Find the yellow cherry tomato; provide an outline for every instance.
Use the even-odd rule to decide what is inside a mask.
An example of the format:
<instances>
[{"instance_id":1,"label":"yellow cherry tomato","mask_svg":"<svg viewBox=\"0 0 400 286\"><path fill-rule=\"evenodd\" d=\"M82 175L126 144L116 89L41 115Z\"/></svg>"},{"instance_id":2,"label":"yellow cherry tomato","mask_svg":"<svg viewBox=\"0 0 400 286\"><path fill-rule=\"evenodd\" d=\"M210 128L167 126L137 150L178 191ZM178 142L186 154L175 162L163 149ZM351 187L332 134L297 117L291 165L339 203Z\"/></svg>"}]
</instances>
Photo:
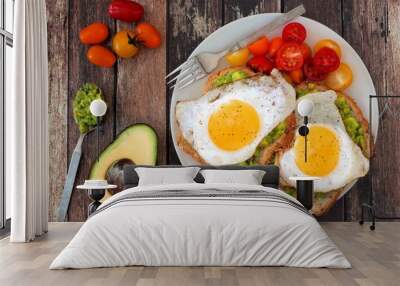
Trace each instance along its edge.
<instances>
[{"instance_id":1,"label":"yellow cherry tomato","mask_svg":"<svg viewBox=\"0 0 400 286\"><path fill-rule=\"evenodd\" d=\"M117 33L116 33L114 37L113 36L112 47L113 51L120 57L125 58L129 58L135 56L138 52L139 50L137 46L138 44L136 40L136 34L132 31L127 30L123 30Z\"/></svg>"},{"instance_id":2,"label":"yellow cherry tomato","mask_svg":"<svg viewBox=\"0 0 400 286\"><path fill-rule=\"evenodd\" d=\"M330 88L337 91L341 91L345 89L351 85L353 77L352 71L350 67L346 64L345 63L341 63L338 69L333 72L329 73L328 76L325 81L325 84Z\"/></svg>"},{"instance_id":3,"label":"yellow cherry tomato","mask_svg":"<svg viewBox=\"0 0 400 286\"><path fill-rule=\"evenodd\" d=\"M243 48L228 54L225 57L226 60L230 66L240 66L245 65L248 59L249 55L249 51L247 48Z\"/></svg>"},{"instance_id":4,"label":"yellow cherry tomato","mask_svg":"<svg viewBox=\"0 0 400 286\"><path fill-rule=\"evenodd\" d=\"M330 39L325 39L320 41L315 44L314 49L314 53L315 53L319 50L324 47L330 48L335 51L339 58L341 57L341 49L339 45L339 44L334 41Z\"/></svg>"}]
</instances>

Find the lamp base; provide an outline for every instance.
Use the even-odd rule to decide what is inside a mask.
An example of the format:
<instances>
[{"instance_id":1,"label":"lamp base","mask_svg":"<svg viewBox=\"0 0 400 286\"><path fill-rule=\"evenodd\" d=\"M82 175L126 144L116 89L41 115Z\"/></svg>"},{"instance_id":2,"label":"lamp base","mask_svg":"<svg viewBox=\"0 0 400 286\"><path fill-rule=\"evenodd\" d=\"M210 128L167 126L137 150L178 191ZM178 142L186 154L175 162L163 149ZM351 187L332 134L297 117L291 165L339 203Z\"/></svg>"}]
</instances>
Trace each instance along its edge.
<instances>
[{"instance_id":1,"label":"lamp base","mask_svg":"<svg viewBox=\"0 0 400 286\"><path fill-rule=\"evenodd\" d=\"M100 200L104 197L105 193L105 189L88 189L88 193L89 197L94 201L88 205L88 216L89 216L94 212L97 210L97 209L101 204Z\"/></svg>"},{"instance_id":2,"label":"lamp base","mask_svg":"<svg viewBox=\"0 0 400 286\"><path fill-rule=\"evenodd\" d=\"M313 180L297 180L296 182L297 196L297 200L302 203L307 210L311 209L313 205Z\"/></svg>"}]
</instances>

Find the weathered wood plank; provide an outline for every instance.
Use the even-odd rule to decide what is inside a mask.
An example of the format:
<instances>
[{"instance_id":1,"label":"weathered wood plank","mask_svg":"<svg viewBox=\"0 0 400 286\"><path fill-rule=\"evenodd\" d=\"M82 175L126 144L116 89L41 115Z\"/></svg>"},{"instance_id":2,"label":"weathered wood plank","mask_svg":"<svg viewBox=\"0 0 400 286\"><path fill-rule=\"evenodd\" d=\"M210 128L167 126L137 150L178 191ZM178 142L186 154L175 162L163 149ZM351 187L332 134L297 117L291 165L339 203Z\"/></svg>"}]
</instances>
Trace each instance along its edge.
<instances>
[{"instance_id":1,"label":"weathered wood plank","mask_svg":"<svg viewBox=\"0 0 400 286\"><path fill-rule=\"evenodd\" d=\"M77 89L85 82L92 81L101 87L109 104L110 109L105 122L105 132L101 139L101 149L112 141L113 135L132 123L141 121L149 123L155 127L160 137L159 162L179 163L170 135L168 118L170 92L167 98L164 84L165 64L169 72L186 59L195 47L208 35L223 24L251 14L273 11L286 11L301 3L305 4L307 11L306 16L321 22L341 34L354 47L366 64L373 78L378 95L396 94L400 83L396 76L400 59L397 51L400 45L398 28L399 6L396 0L372 1L354 0L350 1L284 0L257 0L244 1L234 0L192 1L175 0L167 1L143 1L145 8L145 20L155 25L163 34L164 46L156 50L148 50L142 49L135 59L120 61L115 69L108 70L96 67L88 63L85 56L87 48L80 44L78 37L79 29L94 21L102 21L110 25L111 31L115 30L115 22L108 17L107 8L109 1L102 0L93 8L91 1L47 1L48 27L50 96L49 100L50 134L50 208L49 219L53 220L63 186L68 163L79 133L72 116L72 100ZM396 190L400 182L399 169L396 158L400 156L396 143L400 140L395 118L383 117L379 131L376 165L372 166L374 174L374 186L377 190L376 195L379 216L400 216L400 193ZM325 219L344 220L356 220L359 216L359 201L365 198L368 180L361 180L357 185L332 211ZM90 167L96 156L95 134L91 134L86 141L77 183L81 183L88 175ZM85 193L74 191L71 207L70 220L83 220L86 216L86 208L89 201ZM398 113L399 105L392 105ZM128 27L119 23L118 28ZM117 118L113 111L117 110Z\"/></svg>"},{"instance_id":2,"label":"weathered wood plank","mask_svg":"<svg viewBox=\"0 0 400 286\"><path fill-rule=\"evenodd\" d=\"M370 71L374 79L377 89L378 95L400 95L400 80L398 76L400 63L400 56L399 52L400 48L400 5L398 1L392 0L387 0L387 7L383 7L384 3L378 4L371 8L380 9L377 13L378 21L374 22L372 17L369 27L374 24L373 38L365 39L369 45L365 50L366 53L372 53L368 60L368 64L371 65ZM377 146L376 158L373 171L373 183L375 194L377 209L377 215L383 217L400 217L400 193L399 189L400 183L400 150L399 146L400 138L399 120L400 108L400 99L387 101L390 105L392 113L383 117L380 123ZM385 44L384 40L386 40L386 54L381 48Z\"/></svg>"},{"instance_id":3,"label":"weathered wood plank","mask_svg":"<svg viewBox=\"0 0 400 286\"><path fill-rule=\"evenodd\" d=\"M344 37L357 52L364 62L371 75L378 95L385 95L386 91L386 79L384 62L391 63L385 60L386 48L386 8L386 1L371 1L353 0L353 1L343 1L343 33ZM370 167L373 169L374 176L377 180L375 186L380 189L379 184L389 193L377 192L377 200L379 213L385 203L395 197L393 187L398 185L399 181L395 178L392 180L381 180L380 177L384 178L388 175L387 163L391 165L392 169L398 169L396 161L393 156L396 149L395 144L389 143L396 138L392 130L387 130L394 128L393 123L388 122L389 125L381 124L379 132L378 151L384 150L385 157L382 157L379 152L375 160L379 165ZM365 178L360 180L353 189L345 196L346 208L346 220L357 220L360 216L360 203L367 200L369 181ZM385 141L391 145L391 149L380 149ZM383 164L386 169L379 168ZM390 157L394 160L384 160ZM400 57L396 62L400 64ZM393 61L392 69L396 65ZM397 77L393 77L394 84ZM397 133L397 139L400 138ZM365 97L369 97L366 93ZM390 170L390 174L394 174Z\"/></svg>"},{"instance_id":4,"label":"weathered wood plank","mask_svg":"<svg viewBox=\"0 0 400 286\"><path fill-rule=\"evenodd\" d=\"M281 0L253 0L249 1L231 0L225 0L224 3L224 23L228 23L237 19L248 16L256 14L264 13L281 12Z\"/></svg>"},{"instance_id":5,"label":"weathered wood plank","mask_svg":"<svg viewBox=\"0 0 400 286\"><path fill-rule=\"evenodd\" d=\"M303 3L306 9L306 13L304 16L320 22L331 28L331 29L342 35L342 26L341 11L342 13L341 1L333 0L322 1L314 0L284 0L284 11L287 11ZM344 200L340 199L328 214L320 218L322 220L344 220Z\"/></svg>"},{"instance_id":6,"label":"weathered wood plank","mask_svg":"<svg viewBox=\"0 0 400 286\"><path fill-rule=\"evenodd\" d=\"M317 21L327 26L339 34L342 34L342 22L341 15L342 10L341 1L335 0L327 0L323 1L315 0L284 0L283 10L287 11L301 4L303 4L306 10L305 16Z\"/></svg>"},{"instance_id":7,"label":"weathered wood plank","mask_svg":"<svg viewBox=\"0 0 400 286\"><path fill-rule=\"evenodd\" d=\"M166 144L167 129L166 97L165 78L166 54L166 21L165 17L166 13L166 1L151 0L139 1L144 7L145 13L143 21L149 22L159 30L162 36L162 46L156 49L149 49L142 47L136 57L131 59L119 59L118 64L116 110L116 131L120 132L129 125L135 123L146 123L151 125L156 130L159 141L158 164L165 164L167 151ZM132 25L117 21L117 25L118 31L125 29L133 29Z\"/></svg>"},{"instance_id":8,"label":"weathered wood plank","mask_svg":"<svg viewBox=\"0 0 400 286\"><path fill-rule=\"evenodd\" d=\"M49 190L50 194L49 199L49 220L52 221L56 219L56 212L63 188L68 161L67 144L67 102L68 80L68 10L67 1L61 0L55 1L46 1L47 15L48 44L49 74L49 101L48 105L49 111L49 175Z\"/></svg>"},{"instance_id":9,"label":"weathered wood plank","mask_svg":"<svg viewBox=\"0 0 400 286\"><path fill-rule=\"evenodd\" d=\"M204 38L220 27L223 23L223 15L222 0L198 1L170 0L168 7L168 34L167 53L168 57L167 68L168 72L172 71L173 69L186 60L191 53ZM168 122L168 164L178 164L180 163L175 151ZM168 91L168 98L171 99L172 91ZM169 113L170 100L167 107Z\"/></svg>"},{"instance_id":10,"label":"weathered wood plank","mask_svg":"<svg viewBox=\"0 0 400 286\"><path fill-rule=\"evenodd\" d=\"M68 71L69 78L68 82L69 86L68 97L68 154L70 158L76 143L79 135L79 131L73 119L72 106L72 101L78 88L86 82L92 82L99 86L103 92L104 98L109 107L103 125L103 132L100 143L100 148L103 149L113 140L115 116L113 110L115 84L114 86L115 69L100 68L89 63L86 58L87 47L79 42L79 30L89 24L99 21L108 25L111 35L115 29L115 22L108 16L107 9L109 2L108 0L99 0L94 7L93 2L89 0L69 0L69 31L68 40L69 44L68 53L69 62ZM96 157L96 134L93 132L86 137L83 147L83 153L80 166L75 183L80 184L88 177L90 168ZM86 219L87 207L90 201L86 193L75 189L73 193L70 205L69 218L70 221L82 221ZM106 45L110 44L109 40Z\"/></svg>"}]
</instances>

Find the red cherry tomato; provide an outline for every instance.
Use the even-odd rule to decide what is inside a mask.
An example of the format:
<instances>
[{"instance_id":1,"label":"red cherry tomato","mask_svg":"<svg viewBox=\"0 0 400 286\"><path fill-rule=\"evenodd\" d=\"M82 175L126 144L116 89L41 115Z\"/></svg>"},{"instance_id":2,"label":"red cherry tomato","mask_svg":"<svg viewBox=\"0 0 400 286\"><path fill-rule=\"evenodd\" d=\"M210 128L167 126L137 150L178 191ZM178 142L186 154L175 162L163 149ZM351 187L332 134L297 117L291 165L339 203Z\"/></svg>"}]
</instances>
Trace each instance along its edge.
<instances>
[{"instance_id":1,"label":"red cherry tomato","mask_svg":"<svg viewBox=\"0 0 400 286\"><path fill-rule=\"evenodd\" d=\"M107 26L105 24L97 22L98 23L93 23L89 25L81 30L79 35L80 39L81 42L85 44L98 44L106 40L109 34L109 30Z\"/></svg>"},{"instance_id":2,"label":"red cherry tomato","mask_svg":"<svg viewBox=\"0 0 400 286\"><path fill-rule=\"evenodd\" d=\"M91 63L101 67L105 67L109 68L113 66L116 60L116 57L112 51L111 51L107 48L100 45L94 45L89 48L87 52L87 58Z\"/></svg>"},{"instance_id":3,"label":"red cherry tomato","mask_svg":"<svg viewBox=\"0 0 400 286\"><path fill-rule=\"evenodd\" d=\"M293 42L302 43L305 39L307 34L306 31L305 27L301 24L296 22L293 22L288 24L283 28L282 35L283 41L288 42L295 41Z\"/></svg>"},{"instance_id":4,"label":"red cherry tomato","mask_svg":"<svg viewBox=\"0 0 400 286\"><path fill-rule=\"evenodd\" d=\"M315 68L324 73L327 73L332 72L338 69L340 64L340 60L338 55L337 54L334 50L330 48L324 47L317 51L314 57L313 63L315 67Z\"/></svg>"},{"instance_id":5,"label":"red cherry tomato","mask_svg":"<svg viewBox=\"0 0 400 286\"><path fill-rule=\"evenodd\" d=\"M281 37L276 37L271 40L270 45L268 50L268 54L271 58L275 56L277 52L281 47L283 45L283 41Z\"/></svg>"},{"instance_id":6,"label":"red cherry tomato","mask_svg":"<svg viewBox=\"0 0 400 286\"><path fill-rule=\"evenodd\" d=\"M267 53L269 45L269 41L268 41L267 37L263 36L257 40L252 43L250 43L247 47L250 52L251 53L255 56L265 55Z\"/></svg>"},{"instance_id":7,"label":"red cherry tomato","mask_svg":"<svg viewBox=\"0 0 400 286\"><path fill-rule=\"evenodd\" d=\"M289 42L291 43L285 43L278 51L276 56L276 60L275 60L277 68L280 70L288 71L292 71L301 68L304 62L303 54L302 54L301 50L300 45L294 42Z\"/></svg>"},{"instance_id":8,"label":"red cherry tomato","mask_svg":"<svg viewBox=\"0 0 400 286\"><path fill-rule=\"evenodd\" d=\"M311 57L312 54L311 49L306 43L302 43L300 46L301 51L303 55L304 60L306 60Z\"/></svg>"},{"instance_id":9,"label":"red cherry tomato","mask_svg":"<svg viewBox=\"0 0 400 286\"><path fill-rule=\"evenodd\" d=\"M304 74L308 80L313 81L321 81L327 78L328 74L320 71L314 66L313 61L311 58L304 63L303 71L304 69Z\"/></svg>"},{"instance_id":10,"label":"red cherry tomato","mask_svg":"<svg viewBox=\"0 0 400 286\"><path fill-rule=\"evenodd\" d=\"M299 69L289 72L289 75L291 79L292 79L294 83L299 84L303 81L304 75L302 69Z\"/></svg>"},{"instance_id":11,"label":"red cherry tomato","mask_svg":"<svg viewBox=\"0 0 400 286\"><path fill-rule=\"evenodd\" d=\"M269 57L263 56L257 56L252 58L247 62L247 66L253 70L257 72L261 72L265 74L270 74L270 73L274 67L274 63L273 62Z\"/></svg>"},{"instance_id":12,"label":"red cherry tomato","mask_svg":"<svg viewBox=\"0 0 400 286\"><path fill-rule=\"evenodd\" d=\"M160 46L161 44L161 36L158 30L152 25L148 23L142 22L138 24L137 23L135 30L136 36L137 34L137 39L145 46L148 48L156 48Z\"/></svg>"}]
</instances>

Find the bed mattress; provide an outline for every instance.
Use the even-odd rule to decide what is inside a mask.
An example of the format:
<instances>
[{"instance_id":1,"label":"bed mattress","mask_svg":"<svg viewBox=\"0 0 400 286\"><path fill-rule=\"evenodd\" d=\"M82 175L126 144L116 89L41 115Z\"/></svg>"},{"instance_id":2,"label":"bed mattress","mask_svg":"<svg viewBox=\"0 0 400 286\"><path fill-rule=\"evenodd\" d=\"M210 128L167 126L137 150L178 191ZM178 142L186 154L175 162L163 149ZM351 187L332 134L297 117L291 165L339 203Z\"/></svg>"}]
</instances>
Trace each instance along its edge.
<instances>
[{"instance_id":1,"label":"bed mattress","mask_svg":"<svg viewBox=\"0 0 400 286\"><path fill-rule=\"evenodd\" d=\"M192 184L144 186L128 189L115 195L102 204L99 208L84 224L72 240L51 264L50 269L112 267L138 265L151 266L279 266L349 268L350 264L342 253L331 240L318 223L298 201L279 190L262 186L230 184Z\"/></svg>"}]
</instances>

